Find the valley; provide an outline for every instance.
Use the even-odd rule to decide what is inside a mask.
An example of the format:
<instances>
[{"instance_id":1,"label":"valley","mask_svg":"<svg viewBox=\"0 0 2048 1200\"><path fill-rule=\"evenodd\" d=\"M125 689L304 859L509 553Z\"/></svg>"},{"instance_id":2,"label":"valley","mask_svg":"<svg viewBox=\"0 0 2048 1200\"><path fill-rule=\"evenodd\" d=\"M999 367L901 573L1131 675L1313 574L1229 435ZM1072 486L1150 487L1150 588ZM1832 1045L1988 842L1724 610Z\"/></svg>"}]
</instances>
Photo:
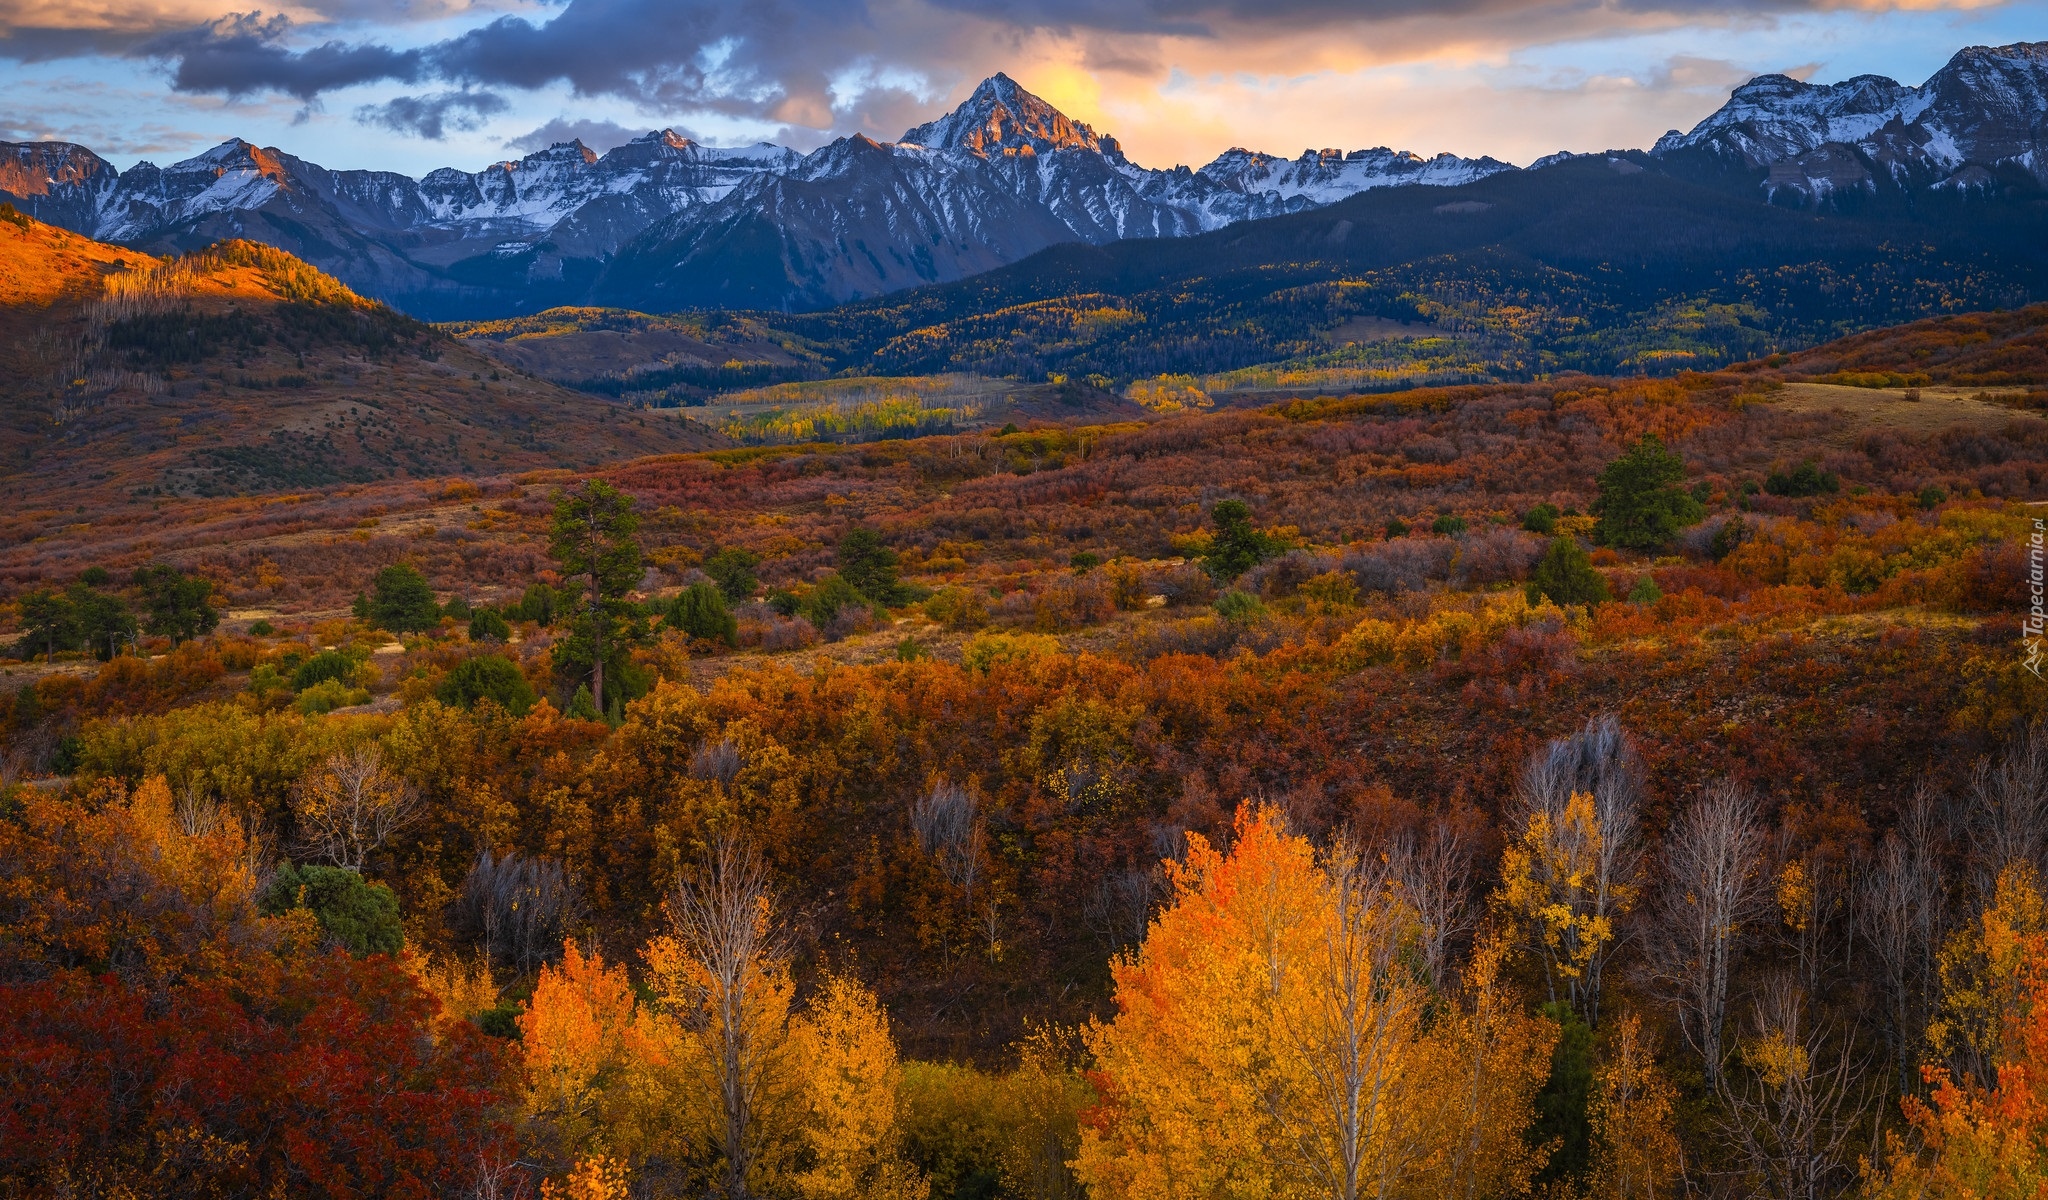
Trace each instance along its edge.
<instances>
[{"instance_id":1,"label":"valley","mask_svg":"<svg viewBox=\"0 0 2048 1200\"><path fill-rule=\"evenodd\" d=\"M1372 151L1226 152L1201 169L1153 170L1000 73L900 139L716 148L669 129L596 153L577 141L474 172L341 172L240 140L161 170L47 140L0 149L0 1197L504 1200L1657 1200L2018 1200L2048 1176L2048 700L2037 589L2048 454L2048 65L2046 43L1963 49L1923 84L1752 77L1715 114L1649 148L1504 161ZM290 21L235 15L204 36L255 60L429 75L455 52L281 43ZM453 123L510 101L462 88L407 103ZM532 28L497 14L461 47Z\"/></svg>"}]
</instances>

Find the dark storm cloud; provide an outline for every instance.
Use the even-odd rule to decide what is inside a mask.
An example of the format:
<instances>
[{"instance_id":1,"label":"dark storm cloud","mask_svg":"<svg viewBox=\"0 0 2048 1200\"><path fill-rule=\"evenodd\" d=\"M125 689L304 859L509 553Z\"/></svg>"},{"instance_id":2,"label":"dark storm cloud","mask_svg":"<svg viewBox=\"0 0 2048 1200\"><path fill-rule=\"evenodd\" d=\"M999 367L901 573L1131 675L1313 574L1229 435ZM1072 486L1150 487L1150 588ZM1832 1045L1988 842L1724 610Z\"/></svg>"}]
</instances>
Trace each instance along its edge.
<instances>
[{"instance_id":1,"label":"dark storm cloud","mask_svg":"<svg viewBox=\"0 0 2048 1200\"><path fill-rule=\"evenodd\" d=\"M670 0L570 0L558 16L543 24L508 16L429 49L433 63L446 77L483 84L534 88L561 81L581 94L620 96L659 110L696 109L779 119L790 105L826 107L827 76L859 56L880 49L864 0L734 0L678 4Z\"/></svg>"},{"instance_id":2,"label":"dark storm cloud","mask_svg":"<svg viewBox=\"0 0 2048 1200\"><path fill-rule=\"evenodd\" d=\"M851 72L903 69L950 86L969 45L983 53L1037 31L1103 35L1125 48L1095 47L1126 70L1142 73L1149 57L1131 42L1162 35L1257 39L1258 32L1477 16L1532 29L1553 23L1623 22L1646 13L1680 16L1814 7L1828 0L873 0L617 0L569 0L547 21L509 15L440 43L409 50L334 41L298 51L283 44L292 27L282 17L240 16L151 40L141 52L168 63L180 91L240 95L276 90L309 101L324 91L374 81L448 80L466 97L491 88L533 89L564 84L580 95L621 98L654 113L707 112L774 121L792 129L868 128L890 137L899 130L877 121L902 119L906 126L929 115L917 98L882 84L857 116L841 111L850 98L832 93L831 82Z\"/></svg>"},{"instance_id":3,"label":"dark storm cloud","mask_svg":"<svg viewBox=\"0 0 2048 1200\"><path fill-rule=\"evenodd\" d=\"M544 150L556 144L578 141L600 153L624 144L649 131L632 129L610 121L557 117L534 129L505 141L506 148L530 153ZM676 127L675 132L682 136L694 139L696 135L688 130Z\"/></svg>"},{"instance_id":4,"label":"dark storm cloud","mask_svg":"<svg viewBox=\"0 0 2048 1200\"><path fill-rule=\"evenodd\" d=\"M429 140L442 140L448 130L473 131L482 127L486 118L508 110L509 104L503 97L491 92L450 91L420 96L400 96L382 104L361 106L354 114L358 122Z\"/></svg>"},{"instance_id":5,"label":"dark storm cloud","mask_svg":"<svg viewBox=\"0 0 2048 1200\"><path fill-rule=\"evenodd\" d=\"M288 18L251 13L234 15L197 28L158 36L138 46L134 54L172 64L172 86L179 91L244 96L272 90L309 101L325 92L359 84L382 81L417 82L423 75L421 51L331 41L297 52L282 43L292 26Z\"/></svg>"},{"instance_id":6,"label":"dark storm cloud","mask_svg":"<svg viewBox=\"0 0 2048 1200\"><path fill-rule=\"evenodd\" d=\"M1105 32L1204 37L1217 35L1226 28L1264 27L1275 31L1419 18L1457 18L1497 15L1569 17L1608 10L1617 14L1672 15L1722 15L1828 7L1825 0L1269 0L927 0L933 7L1028 28L1081 29Z\"/></svg>"},{"instance_id":7,"label":"dark storm cloud","mask_svg":"<svg viewBox=\"0 0 2048 1200\"><path fill-rule=\"evenodd\" d=\"M875 51L875 30L863 0L725 0L679 4L671 0L570 0L552 19L542 22L507 16L449 40L413 50L333 41L299 51L286 44L293 25L284 17L247 14L152 38L129 52L166 63L177 91L241 96L272 90L307 100L329 90L376 81L419 82L430 77L475 87L537 88L563 82L582 95L621 97L660 110L699 109L801 123L831 111L828 78L858 56Z\"/></svg>"}]
</instances>

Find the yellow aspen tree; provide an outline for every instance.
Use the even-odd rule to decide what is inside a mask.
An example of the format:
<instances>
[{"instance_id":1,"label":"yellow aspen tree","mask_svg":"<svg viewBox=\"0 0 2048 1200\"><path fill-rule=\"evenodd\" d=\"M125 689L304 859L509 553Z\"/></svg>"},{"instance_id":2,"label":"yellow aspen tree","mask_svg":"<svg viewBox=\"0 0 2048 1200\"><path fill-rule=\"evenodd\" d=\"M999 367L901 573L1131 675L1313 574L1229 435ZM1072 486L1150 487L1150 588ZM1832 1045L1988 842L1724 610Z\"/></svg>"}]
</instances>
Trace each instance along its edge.
<instances>
[{"instance_id":1,"label":"yellow aspen tree","mask_svg":"<svg viewBox=\"0 0 2048 1200\"><path fill-rule=\"evenodd\" d=\"M2048 1193L2048 935L2033 933L2020 938L2020 1005L2007 1018L1999 1050L1996 1084L1986 1086L1968 1078L1956 1079L1940 1066L1925 1069L1933 1093L1925 1102L1909 1095L1902 1103L1913 1132L1910 1140L1891 1133L1881 1166L1864 1165L1872 1200L1921 1200L1935 1196L1993 1200L2035 1200Z\"/></svg>"},{"instance_id":2,"label":"yellow aspen tree","mask_svg":"<svg viewBox=\"0 0 2048 1200\"><path fill-rule=\"evenodd\" d=\"M630 1172L624 1163L602 1156L592 1156L581 1160L560 1185L553 1180L544 1180L541 1190L542 1200L628 1200Z\"/></svg>"},{"instance_id":3,"label":"yellow aspen tree","mask_svg":"<svg viewBox=\"0 0 2048 1200\"><path fill-rule=\"evenodd\" d=\"M1099 1105L1083 1122L1076 1174L1095 1196L1108 1200L1180 1200L1185 1197L1272 1197L1307 1193L1275 1159L1276 1130L1270 1117L1272 1089L1277 1085L1274 998L1284 967L1307 956L1322 936L1315 918L1322 899L1313 851L1305 839L1288 836L1278 814L1246 806L1228 855L1191 833L1185 863L1168 865L1175 901L1154 922L1142 946L1112 963L1117 1015L1109 1024L1093 1023L1084 1036L1098 1064Z\"/></svg>"},{"instance_id":4,"label":"yellow aspen tree","mask_svg":"<svg viewBox=\"0 0 2048 1200\"><path fill-rule=\"evenodd\" d=\"M565 944L562 965L542 968L526 1011L518 1018L528 1089L528 1112L561 1128L577 1144L596 1132L594 1117L606 1088L616 1074L629 1068L641 1047L634 1044L635 998L623 966L607 966L599 954L584 955L573 941Z\"/></svg>"},{"instance_id":5,"label":"yellow aspen tree","mask_svg":"<svg viewBox=\"0 0 2048 1200\"><path fill-rule=\"evenodd\" d=\"M163 883L175 889L196 914L205 913L213 924L225 924L230 916L242 912L255 898L261 848L241 820L194 786L181 799L174 797L167 778L153 774L139 783L127 801L127 813L142 841L153 851L154 873Z\"/></svg>"},{"instance_id":6,"label":"yellow aspen tree","mask_svg":"<svg viewBox=\"0 0 2048 1200\"><path fill-rule=\"evenodd\" d=\"M1289 833L1279 813L1249 806L1241 811L1228 854L1192 834L1185 864L1168 865L1175 900L1153 923L1142 946L1113 963L1118 1015L1084 1035L1097 1060L1100 1104L1084 1119L1076 1173L1098 1198L1218 1197L1394 1197L1427 1155L1427 1131L1418 1121L1421 1092L1435 1084L1416 1067L1423 993L1397 954L1413 933L1407 909L1397 902L1384 860L1341 843L1320 860L1307 840Z\"/></svg>"},{"instance_id":7,"label":"yellow aspen tree","mask_svg":"<svg viewBox=\"0 0 2048 1200\"><path fill-rule=\"evenodd\" d=\"M849 976L829 975L805 1014L792 1023L791 1040L795 1055L808 1071L806 1136L810 1150L810 1166L794 1180L799 1191L812 1200L926 1200L930 1186L901 1153L896 1100L902 1073L887 1016L871 992Z\"/></svg>"},{"instance_id":8,"label":"yellow aspen tree","mask_svg":"<svg viewBox=\"0 0 2048 1200\"><path fill-rule=\"evenodd\" d=\"M1552 1000L1570 999L1584 1016L1597 1011L1597 969L1615 935L1614 921L1634 903L1634 885L1616 876L1593 794L1573 791L1557 813L1538 807L1529 813L1521 835L1503 851L1501 886L1494 896L1494 908L1524 935L1524 940L1543 963Z\"/></svg>"},{"instance_id":9,"label":"yellow aspen tree","mask_svg":"<svg viewBox=\"0 0 2048 1200\"><path fill-rule=\"evenodd\" d=\"M1588 1026L1597 1026L1604 966L1614 939L1614 922L1633 905L1641 845L1637 832L1646 771L1630 737L1612 714L1593 719L1575 735L1554 741L1531 757L1516 785L1515 806L1522 815L1523 834L1504 857L1502 894L1544 964L1553 1002L1568 1001Z\"/></svg>"},{"instance_id":10,"label":"yellow aspen tree","mask_svg":"<svg viewBox=\"0 0 2048 1200\"><path fill-rule=\"evenodd\" d=\"M1524 1134L1535 1117L1535 1097L1546 1081L1559 1028L1553 1022L1526 1014L1518 996L1500 983L1500 970L1510 948L1499 935L1481 938L1465 977L1464 1007L1450 1007L1439 1014L1418 1049L1417 1073L1430 1083L1416 1092L1417 1119L1426 1132L1428 1157L1398 1194L1418 1200L1469 1200L1522 1194L1548 1154L1548 1147L1530 1145Z\"/></svg>"},{"instance_id":11,"label":"yellow aspen tree","mask_svg":"<svg viewBox=\"0 0 2048 1200\"><path fill-rule=\"evenodd\" d=\"M1389 1194L1425 1154L1426 1130L1419 1121L1415 1094L1426 1082L1412 1049L1419 1033L1424 993L1395 958L1414 927L1410 914L1398 900L1384 858L1370 856L1341 838L1323 859L1317 908L1309 918L1320 934L1293 962L1275 965L1273 1009L1280 1030L1275 1065L1281 1079L1268 1104L1288 1157L1306 1173L1317 1193L1344 1200Z\"/></svg>"},{"instance_id":12,"label":"yellow aspen tree","mask_svg":"<svg viewBox=\"0 0 2048 1200\"><path fill-rule=\"evenodd\" d=\"M480 952L467 962L455 955L437 956L407 947L400 955L400 963L413 978L440 1003L442 1021L447 1022L465 1021L479 1013L496 1007L499 1001L499 992L487 955Z\"/></svg>"},{"instance_id":13,"label":"yellow aspen tree","mask_svg":"<svg viewBox=\"0 0 2048 1200\"><path fill-rule=\"evenodd\" d=\"M1987 1086L1995 1085L2006 1025L2025 1005L2021 980L2025 946L2030 936L2048 933L2048 900L2044 900L2037 875L2029 863L2010 863L1999 873L1992 896L1977 920L1951 934L1937 958L1943 999L1927 1031L1930 1048L1947 1064L1951 1073Z\"/></svg>"},{"instance_id":14,"label":"yellow aspen tree","mask_svg":"<svg viewBox=\"0 0 2048 1200\"><path fill-rule=\"evenodd\" d=\"M731 1200L762 1194L789 1174L791 1161L801 1148L802 1069L790 1047L789 1027L794 989L764 866L752 852L733 840L722 840L695 876L681 880L665 906L672 932L655 937L642 952L663 1005L701 1049L678 1085L707 1098L713 1111L704 1139L716 1151L720 1189Z\"/></svg>"},{"instance_id":15,"label":"yellow aspen tree","mask_svg":"<svg viewBox=\"0 0 2048 1200\"><path fill-rule=\"evenodd\" d=\"M1676 1090L1657 1068L1636 1014L1628 1013L1615 1025L1607 1059L1599 1068L1589 1116L1595 1141L1590 1200L1656 1200L1677 1195L1682 1152L1673 1126Z\"/></svg>"}]
</instances>

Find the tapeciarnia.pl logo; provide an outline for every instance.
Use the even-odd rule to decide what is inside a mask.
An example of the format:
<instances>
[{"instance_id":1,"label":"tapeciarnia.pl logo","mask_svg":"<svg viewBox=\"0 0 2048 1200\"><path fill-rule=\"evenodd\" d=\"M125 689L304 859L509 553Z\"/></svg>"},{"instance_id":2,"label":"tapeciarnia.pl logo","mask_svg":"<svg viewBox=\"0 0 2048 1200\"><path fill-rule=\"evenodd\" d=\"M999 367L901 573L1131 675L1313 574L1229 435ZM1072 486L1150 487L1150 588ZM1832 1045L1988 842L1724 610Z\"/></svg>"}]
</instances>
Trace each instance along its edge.
<instances>
[{"instance_id":1,"label":"tapeciarnia.pl logo","mask_svg":"<svg viewBox=\"0 0 2048 1200\"><path fill-rule=\"evenodd\" d=\"M2048 582L2043 582L2048 573L2044 571L2044 549L2048 549L2048 518L2037 516L2032 519L2028 550L2030 607L2023 629L2023 640L2026 650L2025 668L2042 679L2044 631L2048 626L2048 605L2044 605L2044 595L2048 595Z\"/></svg>"}]
</instances>

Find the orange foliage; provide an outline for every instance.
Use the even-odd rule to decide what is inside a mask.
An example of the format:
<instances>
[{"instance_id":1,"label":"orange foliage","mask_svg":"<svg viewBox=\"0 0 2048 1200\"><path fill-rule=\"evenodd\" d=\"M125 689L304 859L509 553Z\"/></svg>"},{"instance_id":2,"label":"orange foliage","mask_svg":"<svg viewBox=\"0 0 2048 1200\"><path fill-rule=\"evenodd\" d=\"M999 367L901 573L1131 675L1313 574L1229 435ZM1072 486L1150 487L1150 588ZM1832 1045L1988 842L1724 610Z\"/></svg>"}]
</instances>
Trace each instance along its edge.
<instances>
[{"instance_id":1,"label":"orange foliage","mask_svg":"<svg viewBox=\"0 0 2048 1200\"><path fill-rule=\"evenodd\" d=\"M1926 1080L1935 1088L1928 1102L1909 1096L1903 1100L1906 1118L1925 1149L1917 1152L1893 1139L1891 1159L1872 1187L1873 1200L1912 1197L1940 1197L1958 1200L2033 1200L2048 1192L2048 935L2035 934L2024 939L2022 977L2025 1002L2008 1020L1994 1087L1953 1079L1943 1067L1925 1067Z\"/></svg>"}]
</instances>

